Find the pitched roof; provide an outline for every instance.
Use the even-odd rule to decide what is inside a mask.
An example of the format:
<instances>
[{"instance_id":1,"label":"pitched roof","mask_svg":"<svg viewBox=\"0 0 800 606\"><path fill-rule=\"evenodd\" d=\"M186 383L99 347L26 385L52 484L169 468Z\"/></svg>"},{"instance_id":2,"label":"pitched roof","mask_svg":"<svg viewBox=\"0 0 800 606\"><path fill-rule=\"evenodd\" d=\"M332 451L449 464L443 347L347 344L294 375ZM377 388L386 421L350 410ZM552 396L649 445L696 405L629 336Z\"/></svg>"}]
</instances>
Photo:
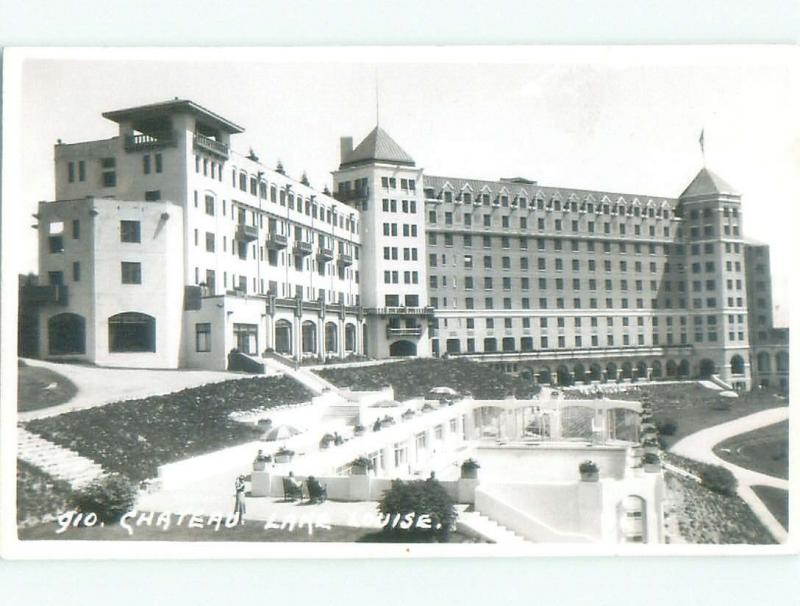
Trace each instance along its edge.
<instances>
[{"instance_id":1,"label":"pitched roof","mask_svg":"<svg viewBox=\"0 0 800 606\"><path fill-rule=\"evenodd\" d=\"M377 161L410 166L416 165L412 157L406 152L380 127L376 126L355 149L351 151L341 163L340 167Z\"/></svg>"},{"instance_id":2,"label":"pitched roof","mask_svg":"<svg viewBox=\"0 0 800 606\"><path fill-rule=\"evenodd\" d=\"M703 167L698 173L693 180L680 197L681 198L709 195L725 194L732 195L739 195L737 191L720 177L705 167Z\"/></svg>"}]
</instances>

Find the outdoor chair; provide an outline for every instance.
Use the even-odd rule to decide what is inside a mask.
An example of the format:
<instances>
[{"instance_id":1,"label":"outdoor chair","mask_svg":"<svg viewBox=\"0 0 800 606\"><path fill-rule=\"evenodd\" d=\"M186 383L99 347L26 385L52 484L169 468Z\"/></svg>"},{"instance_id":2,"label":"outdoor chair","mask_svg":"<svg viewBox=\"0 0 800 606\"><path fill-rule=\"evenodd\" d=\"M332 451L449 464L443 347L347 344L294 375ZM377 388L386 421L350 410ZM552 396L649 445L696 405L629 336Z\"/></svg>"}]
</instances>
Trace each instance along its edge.
<instances>
[{"instance_id":1,"label":"outdoor chair","mask_svg":"<svg viewBox=\"0 0 800 606\"><path fill-rule=\"evenodd\" d=\"M302 484L294 485L287 476L282 479L283 484L284 500L293 502L297 499L302 501L303 497Z\"/></svg>"},{"instance_id":2,"label":"outdoor chair","mask_svg":"<svg viewBox=\"0 0 800 606\"><path fill-rule=\"evenodd\" d=\"M319 483L317 480L306 481L306 484L309 496L309 501L312 503L321 503L327 500L327 488Z\"/></svg>"}]
</instances>

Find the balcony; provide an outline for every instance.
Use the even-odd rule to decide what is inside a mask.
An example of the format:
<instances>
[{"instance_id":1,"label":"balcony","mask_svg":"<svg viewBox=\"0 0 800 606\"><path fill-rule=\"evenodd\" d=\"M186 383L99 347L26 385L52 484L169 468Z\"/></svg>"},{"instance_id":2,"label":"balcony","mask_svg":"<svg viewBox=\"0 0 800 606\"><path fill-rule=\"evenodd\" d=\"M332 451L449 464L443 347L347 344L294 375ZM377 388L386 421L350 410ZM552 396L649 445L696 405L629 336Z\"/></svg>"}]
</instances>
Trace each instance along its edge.
<instances>
[{"instance_id":1,"label":"balcony","mask_svg":"<svg viewBox=\"0 0 800 606\"><path fill-rule=\"evenodd\" d=\"M238 224L235 237L237 241L244 242L248 242L253 241L258 239L258 228L255 226L243 224Z\"/></svg>"},{"instance_id":2,"label":"balcony","mask_svg":"<svg viewBox=\"0 0 800 606\"><path fill-rule=\"evenodd\" d=\"M229 147L225 144L200 134L194 134L194 147L201 150L218 156L224 160L229 159Z\"/></svg>"},{"instance_id":3,"label":"balcony","mask_svg":"<svg viewBox=\"0 0 800 606\"><path fill-rule=\"evenodd\" d=\"M369 188L341 190L336 191L333 195L335 200L345 203L357 200L363 200L369 197Z\"/></svg>"},{"instance_id":4,"label":"balcony","mask_svg":"<svg viewBox=\"0 0 800 606\"><path fill-rule=\"evenodd\" d=\"M288 244L287 236L275 233L271 233L268 237L266 243L267 248L273 250L281 250L286 248Z\"/></svg>"},{"instance_id":5,"label":"balcony","mask_svg":"<svg viewBox=\"0 0 800 606\"><path fill-rule=\"evenodd\" d=\"M161 133L149 134L126 135L124 142L124 147L126 151L136 151L162 148L176 145L176 137L174 131L166 131Z\"/></svg>"},{"instance_id":6,"label":"balcony","mask_svg":"<svg viewBox=\"0 0 800 606\"><path fill-rule=\"evenodd\" d=\"M353 259L352 255L344 253L339 253L337 263L341 266L345 267L353 265Z\"/></svg>"},{"instance_id":7,"label":"balcony","mask_svg":"<svg viewBox=\"0 0 800 606\"><path fill-rule=\"evenodd\" d=\"M420 337L422 333L422 326L410 327L395 327L387 326L386 331L387 337L391 338L396 337Z\"/></svg>"},{"instance_id":8,"label":"balcony","mask_svg":"<svg viewBox=\"0 0 800 606\"><path fill-rule=\"evenodd\" d=\"M66 285L48 285L44 286L34 285L27 285L23 287L21 304L26 305L52 305L65 306L68 302L68 289Z\"/></svg>"},{"instance_id":9,"label":"balcony","mask_svg":"<svg viewBox=\"0 0 800 606\"><path fill-rule=\"evenodd\" d=\"M395 307L371 308L367 308L364 310L366 314L380 316L433 316L434 312L434 307L409 307L397 306Z\"/></svg>"},{"instance_id":10,"label":"balcony","mask_svg":"<svg viewBox=\"0 0 800 606\"><path fill-rule=\"evenodd\" d=\"M295 242L293 251L295 255L303 256L310 255L313 251L313 245L309 242L299 241Z\"/></svg>"},{"instance_id":11,"label":"balcony","mask_svg":"<svg viewBox=\"0 0 800 606\"><path fill-rule=\"evenodd\" d=\"M318 261L323 263L334 260L334 251L330 248L325 248L323 247L318 250L317 257Z\"/></svg>"}]
</instances>

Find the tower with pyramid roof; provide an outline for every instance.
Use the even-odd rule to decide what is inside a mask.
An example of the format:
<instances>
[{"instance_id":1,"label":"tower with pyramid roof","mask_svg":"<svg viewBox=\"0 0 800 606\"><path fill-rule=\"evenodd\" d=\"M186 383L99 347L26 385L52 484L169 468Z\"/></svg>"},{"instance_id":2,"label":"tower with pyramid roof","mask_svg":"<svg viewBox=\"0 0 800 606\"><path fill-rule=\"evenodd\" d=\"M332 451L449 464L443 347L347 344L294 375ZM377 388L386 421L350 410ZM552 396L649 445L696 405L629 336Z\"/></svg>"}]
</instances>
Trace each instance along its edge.
<instances>
[{"instance_id":1,"label":"tower with pyramid roof","mask_svg":"<svg viewBox=\"0 0 800 606\"><path fill-rule=\"evenodd\" d=\"M745 245L741 231L742 220L741 197L731 185L704 166L679 197L679 210L683 218L683 240L685 244L686 306L695 367L693 374L702 378L710 378L715 375L734 387L747 389L751 387L747 298L745 276Z\"/></svg>"},{"instance_id":2,"label":"tower with pyramid roof","mask_svg":"<svg viewBox=\"0 0 800 606\"><path fill-rule=\"evenodd\" d=\"M422 170L417 167L412 157L380 126L376 126L354 149L352 138L342 138L340 142L341 159L339 169L333 172L335 197L360 211L362 254L360 282L371 286L361 289L361 301L367 317L367 329L365 333L365 348L368 355L379 358L430 355L430 340L428 336L428 322L434 311L428 306L426 261L425 207L422 183Z\"/></svg>"}]
</instances>

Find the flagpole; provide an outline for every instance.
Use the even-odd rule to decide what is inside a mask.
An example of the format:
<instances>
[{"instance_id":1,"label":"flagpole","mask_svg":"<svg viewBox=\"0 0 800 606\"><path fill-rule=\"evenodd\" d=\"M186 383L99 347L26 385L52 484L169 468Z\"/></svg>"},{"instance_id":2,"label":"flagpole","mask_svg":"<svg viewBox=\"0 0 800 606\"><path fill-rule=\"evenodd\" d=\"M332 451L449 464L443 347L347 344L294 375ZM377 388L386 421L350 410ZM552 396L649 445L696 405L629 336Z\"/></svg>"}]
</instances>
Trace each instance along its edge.
<instances>
[{"instance_id":1,"label":"flagpole","mask_svg":"<svg viewBox=\"0 0 800 606\"><path fill-rule=\"evenodd\" d=\"M706 161L704 145L704 126L701 130L701 133L699 139L699 143L701 150L702 159L703 163L703 167L706 167Z\"/></svg>"}]
</instances>

